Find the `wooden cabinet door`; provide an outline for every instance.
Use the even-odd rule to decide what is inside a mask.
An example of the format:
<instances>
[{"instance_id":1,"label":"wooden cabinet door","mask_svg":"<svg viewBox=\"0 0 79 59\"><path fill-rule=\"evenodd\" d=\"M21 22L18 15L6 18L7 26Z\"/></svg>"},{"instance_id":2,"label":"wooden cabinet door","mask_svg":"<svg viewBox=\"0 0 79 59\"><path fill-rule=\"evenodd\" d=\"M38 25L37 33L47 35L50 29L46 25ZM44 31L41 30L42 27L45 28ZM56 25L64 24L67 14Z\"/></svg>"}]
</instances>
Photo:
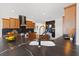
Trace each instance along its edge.
<instances>
[{"instance_id":1,"label":"wooden cabinet door","mask_svg":"<svg viewBox=\"0 0 79 59\"><path fill-rule=\"evenodd\" d=\"M26 21L26 28L30 27L29 26L29 21Z\"/></svg>"},{"instance_id":2,"label":"wooden cabinet door","mask_svg":"<svg viewBox=\"0 0 79 59\"><path fill-rule=\"evenodd\" d=\"M15 29L20 28L19 20L14 18L9 18L11 19L3 19L3 29Z\"/></svg>"},{"instance_id":3,"label":"wooden cabinet door","mask_svg":"<svg viewBox=\"0 0 79 59\"><path fill-rule=\"evenodd\" d=\"M64 10L65 14L64 19L64 25L63 23L64 27L63 25L64 31L65 34L69 34L69 33L72 29L76 29L76 4L72 4L74 5L71 5L65 8Z\"/></svg>"},{"instance_id":4,"label":"wooden cabinet door","mask_svg":"<svg viewBox=\"0 0 79 59\"><path fill-rule=\"evenodd\" d=\"M15 29L19 28L19 20L14 18L11 18L10 21L10 27L11 29Z\"/></svg>"},{"instance_id":5,"label":"wooden cabinet door","mask_svg":"<svg viewBox=\"0 0 79 59\"><path fill-rule=\"evenodd\" d=\"M3 29L9 29L10 27L10 20L8 19L3 19Z\"/></svg>"},{"instance_id":6,"label":"wooden cabinet door","mask_svg":"<svg viewBox=\"0 0 79 59\"><path fill-rule=\"evenodd\" d=\"M15 22L15 28L20 28L20 24L18 19L16 19Z\"/></svg>"},{"instance_id":7,"label":"wooden cabinet door","mask_svg":"<svg viewBox=\"0 0 79 59\"><path fill-rule=\"evenodd\" d=\"M34 23L31 21L26 21L26 28L34 28L35 27L35 23Z\"/></svg>"},{"instance_id":8,"label":"wooden cabinet door","mask_svg":"<svg viewBox=\"0 0 79 59\"><path fill-rule=\"evenodd\" d=\"M26 21L26 28L31 28L31 23L33 22L29 21Z\"/></svg>"},{"instance_id":9,"label":"wooden cabinet door","mask_svg":"<svg viewBox=\"0 0 79 59\"><path fill-rule=\"evenodd\" d=\"M30 20L28 26L30 28L32 28L32 22Z\"/></svg>"},{"instance_id":10,"label":"wooden cabinet door","mask_svg":"<svg viewBox=\"0 0 79 59\"><path fill-rule=\"evenodd\" d=\"M16 28L16 24L15 19L10 19L10 29L12 29Z\"/></svg>"},{"instance_id":11,"label":"wooden cabinet door","mask_svg":"<svg viewBox=\"0 0 79 59\"><path fill-rule=\"evenodd\" d=\"M33 23L33 28L35 28L35 23Z\"/></svg>"}]
</instances>

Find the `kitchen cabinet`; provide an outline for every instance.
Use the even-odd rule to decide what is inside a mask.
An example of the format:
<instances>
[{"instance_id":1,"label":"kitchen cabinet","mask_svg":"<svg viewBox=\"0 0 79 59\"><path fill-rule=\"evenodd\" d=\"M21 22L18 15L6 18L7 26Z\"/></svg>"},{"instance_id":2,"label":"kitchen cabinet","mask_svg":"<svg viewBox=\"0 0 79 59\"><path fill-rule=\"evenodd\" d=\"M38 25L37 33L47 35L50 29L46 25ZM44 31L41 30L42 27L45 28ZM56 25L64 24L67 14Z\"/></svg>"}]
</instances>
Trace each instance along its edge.
<instances>
[{"instance_id":1,"label":"kitchen cabinet","mask_svg":"<svg viewBox=\"0 0 79 59\"><path fill-rule=\"evenodd\" d=\"M20 27L19 23L19 20L16 18L7 18L9 19L4 18L2 19L3 23L3 29L15 29L20 28L19 25Z\"/></svg>"},{"instance_id":2,"label":"kitchen cabinet","mask_svg":"<svg viewBox=\"0 0 79 59\"><path fill-rule=\"evenodd\" d=\"M10 27L10 23L9 19L3 18L2 21L3 25L2 28L5 29L9 29Z\"/></svg>"},{"instance_id":3,"label":"kitchen cabinet","mask_svg":"<svg viewBox=\"0 0 79 59\"><path fill-rule=\"evenodd\" d=\"M15 18L10 18L10 29L15 29L19 28L19 20Z\"/></svg>"},{"instance_id":4,"label":"kitchen cabinet","mask_svg":"<svg viewBox=\"0 0 79 59\"><path fill-rule=\"evenodd\" d=\"M34 29L35 27L35 23L34 23L31 21L26 21L26 29Z\"/></svg>"},{"instance_id":5,"label":"kitchen cabinet","mask_svg":"<svg viewBox=\"0 0 79 59\"><path fill-rule=\"evenodd\" d=\"M66 34L70 34L71 31L71 35L72 34L74 30L75 33L76 25L76 4L71 4L73 5L70 5L64 8L64 12L63 25L63 33ZM73 31L72 31L72 30L73 30Z\"/></svg>"},{"instance_id":6,"label":"kitchen cabinet","mask_svg":"<svg viewBox=\"0 0 79 59\"><path fill-rule=\"evenodd\" d=\"M3 29L16 29L20 28L20 22L18 18L7 18L9 19L3 18ZM26 29L34 29L35 27L35 23L31 21L26 21Z\"/></svg>"},{"instance_id":7,"label":"kitchen cabinet","mask_svg":"<svg viewBox=\"0 0 79 59\"><path fill-rule=\"evenodd\" d=\"M19 19L17 19L15 20L16 26L15 28L20 28L20 24Z\"/></svg>"},{"instance_id":8,"label":"kitchen cabinet","mask_svg":"<svg viewBox=\"0 0 79 59\"><path fill-rule=\"evenodd\" d=\"M10 29L14 29L16 27L15 20L16 19L10 18Z\"/></svg>"}]
</instances>

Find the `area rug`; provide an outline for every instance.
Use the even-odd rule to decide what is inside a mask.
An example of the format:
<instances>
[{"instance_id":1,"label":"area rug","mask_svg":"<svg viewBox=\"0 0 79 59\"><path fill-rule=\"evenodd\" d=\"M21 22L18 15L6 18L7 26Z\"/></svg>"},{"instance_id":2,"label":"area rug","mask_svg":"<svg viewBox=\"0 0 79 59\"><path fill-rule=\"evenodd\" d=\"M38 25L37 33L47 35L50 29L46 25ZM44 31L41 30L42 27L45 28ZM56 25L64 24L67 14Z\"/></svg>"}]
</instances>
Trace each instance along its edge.
<instances>
[{"instance_id":1,"label":"area rug","mask_svg":"<svg viewBox=\"0 0 79 59\"><path fill-rule=\"evenodd\" d=\"M54 42L50 41L41 41L41 46L56 46L56 44ZM38 41L32 41L28 44L31 45L37 45L38 47L39 43Z\"/></svg>"}]
</instances>

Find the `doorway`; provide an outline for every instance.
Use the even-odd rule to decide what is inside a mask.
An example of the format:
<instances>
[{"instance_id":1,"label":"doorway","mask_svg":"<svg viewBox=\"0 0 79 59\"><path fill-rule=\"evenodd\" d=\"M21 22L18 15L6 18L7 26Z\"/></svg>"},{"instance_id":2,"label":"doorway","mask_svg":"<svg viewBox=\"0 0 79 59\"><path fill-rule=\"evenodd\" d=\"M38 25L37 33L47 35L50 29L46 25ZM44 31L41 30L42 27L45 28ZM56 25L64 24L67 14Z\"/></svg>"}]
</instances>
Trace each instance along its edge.
<instances>
[{"instance_id":1,"label":"doorway","mask_svg":"<svg viewBox=\"0 0 79 59\"><path fill-rule=\"evenodd\" d=\"M51 21L46 21L46 29L49 27L51 27L52 31L51 30L52 36L53 37L55 38L55 20Z\"/></svg>"}]
</instances>

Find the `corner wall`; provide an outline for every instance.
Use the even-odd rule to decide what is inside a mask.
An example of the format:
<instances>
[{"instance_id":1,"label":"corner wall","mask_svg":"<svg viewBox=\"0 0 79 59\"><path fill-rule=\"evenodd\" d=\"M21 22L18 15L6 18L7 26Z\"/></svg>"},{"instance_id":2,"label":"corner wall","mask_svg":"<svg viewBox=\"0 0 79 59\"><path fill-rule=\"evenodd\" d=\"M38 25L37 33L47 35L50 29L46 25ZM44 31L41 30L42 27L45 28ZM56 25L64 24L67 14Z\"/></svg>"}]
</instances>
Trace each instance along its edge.
<instances>
[{"instance_id":1,"label":"corner wall","mask_svg":"<svg viewBox=\"0 0 79 59\"><path fill-rule=\"evenodd\" d=\"M79 45L79 3L77 3L77 8L76 6L77 10L75 11L77 11L76 16L76 45Z\"/></svg>"},{"instance_id":2,"label":"corner wall","mask_svg":"<svg viewBox=\"0 0 79 59\"><path fill-rule=\"evenodd\" d=\"M63 25L62 22L63 24L63 18L61 17L57 19L55 19L56 24L55 22L55 38L58 38L62 36L63 34L63 27L62 29Z\"/></svg>"}]
</instances>

